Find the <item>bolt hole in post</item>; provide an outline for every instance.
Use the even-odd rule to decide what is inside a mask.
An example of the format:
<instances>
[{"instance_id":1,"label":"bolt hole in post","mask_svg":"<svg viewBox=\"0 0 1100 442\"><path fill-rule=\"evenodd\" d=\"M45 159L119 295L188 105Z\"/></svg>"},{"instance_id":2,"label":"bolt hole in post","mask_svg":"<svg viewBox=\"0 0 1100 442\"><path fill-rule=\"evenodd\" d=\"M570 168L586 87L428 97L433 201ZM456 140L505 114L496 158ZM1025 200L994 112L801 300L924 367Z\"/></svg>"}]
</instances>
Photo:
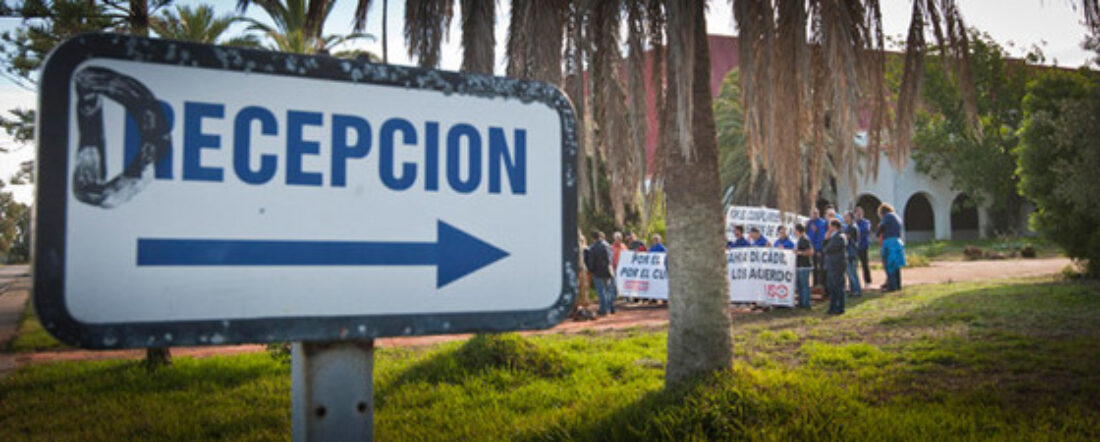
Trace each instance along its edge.
<instances>
[{"instance_id":1,"label":"bolt hole in post","mask_svg":"<svg viewBox=\"0 0 1100 442\"><path fill-rule=\"evenodd\" d=\"M320 406L316 408L315 413L318 418L322 418L325 417L327 411L325 407L324 406Z\"/></svg>"}]
</instances>

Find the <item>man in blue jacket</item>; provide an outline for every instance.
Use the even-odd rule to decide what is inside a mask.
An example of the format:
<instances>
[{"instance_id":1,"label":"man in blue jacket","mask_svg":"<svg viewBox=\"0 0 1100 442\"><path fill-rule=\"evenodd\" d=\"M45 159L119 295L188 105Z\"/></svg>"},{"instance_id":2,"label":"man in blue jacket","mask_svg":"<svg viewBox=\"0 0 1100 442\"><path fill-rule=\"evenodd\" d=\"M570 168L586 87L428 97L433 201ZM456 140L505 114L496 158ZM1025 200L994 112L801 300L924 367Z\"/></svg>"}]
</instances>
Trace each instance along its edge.
<instances>
[{"instance_id":1,"label":"man in blue jacket","mask_svg":"<svg viewBox=\"0 0 1100 442\"><path fill-rule=\"evenodd\" d=\"M750 241L752 246L759 247L770 247L771 245L769 241L760 231L758 227L751 227L750 230Z\"/></svg>"},{"instance_id":2,"label":"man in blue jacket","mask_svg":"<svg viewBox=\"0 0 1100 442\"><path fill-rule=\"evenodd\" d=\"M786 226L779 226L777 232L778 238L773 245L778 248L790 250L795 250L795 244L790 238L787 234Z\"/></svg>"},{"instance_id":3,"label":"man in blue jacket","mask_svg":"<svg viewBox=\"0 0 1100 442\"><path fill-rule=\"evenodd\" d=\"M811 242L814 249L813 264L814 269L813 274L813 282L815 286L820 286L824 284L824 257L822 251L824 241L827 228L827 221L820 217L820 212L815 207L811 211L811 218L807 223L807 235Z\"/></svg>"},{"instance_id":4,"label":"man in blue jacket","mask_svg":"<svg viewBox=\"0 0 1100 442\"><path fill-rule=\"evenodd\" d=\"M747 247L751 246L751 244L744 236L744 227L739 225L734 227L734 231L735 241L727 241L727 248L730 249L734 248Z\"/></svg>"}]
</instances>

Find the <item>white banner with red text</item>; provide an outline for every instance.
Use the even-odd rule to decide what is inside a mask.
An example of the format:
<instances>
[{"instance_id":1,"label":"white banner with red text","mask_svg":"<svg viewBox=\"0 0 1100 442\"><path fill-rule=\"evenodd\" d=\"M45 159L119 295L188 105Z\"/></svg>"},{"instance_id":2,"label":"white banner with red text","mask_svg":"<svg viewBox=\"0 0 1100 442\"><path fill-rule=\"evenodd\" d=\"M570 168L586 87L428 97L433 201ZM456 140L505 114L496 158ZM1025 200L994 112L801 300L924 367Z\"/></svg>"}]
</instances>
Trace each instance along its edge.
<instances>
[{"instance_id":1,"label":"white banner with red text","mask_svg":"<svg viewBox=\"0 0 1100 442\"><path fill-rule=\"evenodd\" d=\"M748 247L727 251L727 276L730 281L730 302L735 303L749 303L793 307L795 303L795 256L793 251L761 247ZM668 300L669 287L665 253L656 253L623 251L620 256L619 266L616 270L615 281L618 296L630 298Z\"/></svg>"}]
</instances>

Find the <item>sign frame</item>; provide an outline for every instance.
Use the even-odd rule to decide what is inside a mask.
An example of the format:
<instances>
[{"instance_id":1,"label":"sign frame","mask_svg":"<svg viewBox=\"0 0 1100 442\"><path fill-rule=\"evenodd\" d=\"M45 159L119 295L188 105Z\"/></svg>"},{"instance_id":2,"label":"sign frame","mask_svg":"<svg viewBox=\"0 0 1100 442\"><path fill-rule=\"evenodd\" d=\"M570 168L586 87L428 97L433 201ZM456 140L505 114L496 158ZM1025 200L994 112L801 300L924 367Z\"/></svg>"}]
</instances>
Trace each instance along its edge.
<instances>
[{"instance_id":1,"label":"sign frame","mask_svg":"<svg viewBox=\"0 0 1100 442\"><path fill-rule=\"evenodd\" d=\"M371 63L364 61L246 49L110 34L84 34L65 41L52 51L44 64L39 89L37 130L36 195L33 218L34 231L33 256L34 306L43 325L54 336L70 345L93 349L212 345L290 341L349 341L394 336L488 332L550 328L565 319L571 311L578 292L577 193L576 189L577 139L574 108L566 95L557 87L544 82ZM514 311L293 317L94 324L80 322L67 310L65 281L68 192L72 191L72 178L69 173L70 117L75 99L70 93L73 74L83 62L98 58L241 72L436 91L451 95L517 99L525 103L542 103L558 113L561 124L562 253L561 292L555 302L543 309Z\"/></svg>"}]
</instances>

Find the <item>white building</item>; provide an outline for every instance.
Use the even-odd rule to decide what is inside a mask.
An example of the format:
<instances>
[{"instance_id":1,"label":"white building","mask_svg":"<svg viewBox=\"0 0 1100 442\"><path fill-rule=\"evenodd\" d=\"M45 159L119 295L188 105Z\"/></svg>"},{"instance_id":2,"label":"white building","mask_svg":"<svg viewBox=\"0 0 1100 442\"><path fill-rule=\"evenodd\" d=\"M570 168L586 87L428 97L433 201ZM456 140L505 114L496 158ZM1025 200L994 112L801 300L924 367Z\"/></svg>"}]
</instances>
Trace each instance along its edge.
<instances>
[{"instance_id":1,"label":"white building","mask_svg":"<svg viewBox=\"0 0 1100 442\"><path fill-rule=\"evenodd\" d=\"M848 179L836 179L835 194L825 196L835 202L838 210L849 210L861 206L875 225L879 220L875 211L881 202L892 204L905 223L905 241L917 241L961 239L972 239L987 236L991 230L991 219L986 207L976 205L965 193L952 189L950 176L936 179L915 170L915 161L911 158L906 162L902 170L896 170L883 152L876 178L868 173L856 180L856 189L851 189ZM1027 232L1026 225L1019 228L1020 232ZM1019 219L1027 220L1026 214ZM826 195L831 189L823 191Z\"/></svg>"}]
</instances>

